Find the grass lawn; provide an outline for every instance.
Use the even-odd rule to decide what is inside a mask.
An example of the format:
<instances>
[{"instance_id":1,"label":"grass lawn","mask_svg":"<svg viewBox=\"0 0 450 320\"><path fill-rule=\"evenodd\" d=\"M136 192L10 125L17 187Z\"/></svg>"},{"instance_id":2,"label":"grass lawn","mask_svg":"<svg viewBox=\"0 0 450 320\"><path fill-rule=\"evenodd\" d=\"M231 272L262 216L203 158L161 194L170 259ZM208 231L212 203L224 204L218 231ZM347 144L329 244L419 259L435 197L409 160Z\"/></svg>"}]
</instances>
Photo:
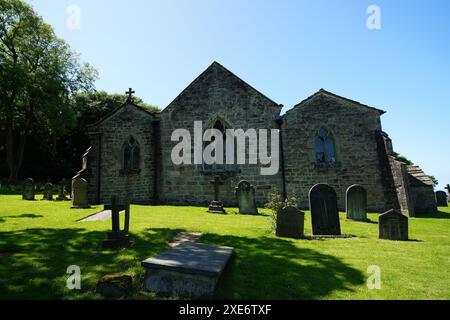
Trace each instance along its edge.
<instances>
[{"instance_id":1,"label":"grass lawn","mask_svg":"<svg viewBox=\"0 0 450 320\"><path fill-rule=\"evenodd\" d=\"M450 208L440 208L440 213L409 219L409 234L412 241L402 242L378 240L377 214L369 214L372 223L365 223L346 221L343 212L341 216L342 233L358 236L350 239L296 240L276 238L269 229L271 219L266 210L260 210L266 215L254 216L235 215L237 209L229 209L230 215L215 215L207 213L205 208L164 206L158 207L132 206L130 227L133 246L129 249L116 252L101 250L100 245L110 227L110 222L76 222L80 219L101 210L100 206L85 210L70 210L70 202L24 201L18 195L0 195L0 299L101 299L94 294L95 282L106 274L127 274L133 276L134 292L130 299L155 299L153 295L142 292L143 268L139 265L142 260L165 250L173 237L180 231L203 232L200 242L234 247L236 254L221 280L215 298L222 299L450 299ZM70 264L80 266L82 274L82 289L71 291L66 288L67 268ZM380 290L368 290L366 283L368 277L367 268L374 264L381 268L382 286ZM305 224L306 234L311 234L310 216L307 212Z\"/></svg>"}]
</instances>

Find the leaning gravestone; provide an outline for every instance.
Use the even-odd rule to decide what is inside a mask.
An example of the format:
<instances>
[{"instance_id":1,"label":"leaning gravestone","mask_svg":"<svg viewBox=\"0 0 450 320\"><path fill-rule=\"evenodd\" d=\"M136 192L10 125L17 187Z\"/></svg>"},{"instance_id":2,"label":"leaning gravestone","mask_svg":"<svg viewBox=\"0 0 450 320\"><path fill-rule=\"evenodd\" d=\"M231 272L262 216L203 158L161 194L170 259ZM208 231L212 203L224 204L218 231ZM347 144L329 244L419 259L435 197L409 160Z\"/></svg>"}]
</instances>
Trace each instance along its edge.
<instances>
[{"instance_id":1,"label":"leaning gravestone","mask_svg":"<svg viewBox=\"0 0 450 320\"><path fill-rule=\"evenodd\" d=\"M248 181L242 180L235 189L235 193L238 200L239 212L241 214L258 214L258 210L256 205L255 192L255 188Z\"/></svg>"},{"instance_id":2,"label":"leaning gravestone","mask_svg":"<svg viewBox=\"0 0 450 320\"><path fill-rule=\"evenodd\" d=\"M346 205L347 219L359 221L367 221L367 192L362 186L358 185L353 185L348 188L346 194Z\"/></svg>"},{"instance_id":3,"label":"leaning gravestone","mask_svg":"<svg viewBox=\"0 0 450 320\"><path fill-rule=\"evenodd\" d=\"M305 214L301 211L296 208L291 206L287 206L277 211L276 226L276 234L278 237L282 237L298 239L304 237L304 218Z\"/></svg>"},{"instance_id":4,"label":"leaning gravestone","mask_svg":"<svg viewBox=\"0 0 450 320\"><path fill-rule=\"evenodd\" d=\"M128 202L124 205L118 205L116 202L116 197L112 197L111 202L111 209L112 231L108 232L107 239L103 240L102 245L103 249L116 249L125 248L130 246L129 230L130 216L130 206ZM125 216L124 229L120 230L120 212L124 210L125 212Z\"/></svg>"},{"instance_id":5,"label":"leaning gravestone","mask_svg":"<svg viewBox=\"0 0 450 320\"><path fill-rule=\"evenodd\" d=\"M379 216L379 239L407 241L408 239L408 218L404 215L398 211L393 209Z\"/></svg>"},{"instance_id":6,"label":"leaning gravestone","mask_svg":"<svg viewBox=\"0 0 450 320\"><path fill-rule=\"evenodd\" d=\"M141 264L145 269L144 286L147 290L163 296L195 298L201 298L210 297L213 295L224 269L232 256L234 249L230 247L218 246L213 246L205 244L188 242L179 245L169 250L154 257L144 260Z\"/></svg>"},{"instance_id":7,"label":"leaning gravestone","mask_svg":"<svg viewBox=\"0 0 450 320\"><path fill-rule=\"evenodd\" d=\"M43 197L43 201L44 200L52 201L53 199L53 184L49 182L44 185Z\"/></svg>"},{"instance_id":8,"label":"leaning gravestone","mask_svg":"<svg viewBox=\"0 0 450 320\"><path fill-rule=\"evenodd\" d=\"M88 205L87 186L87 181L79 176L79 174L72 179L72 209L85 209L90 208L89 203Z\"/></svg>"},{"instance_id":9,"label":"leaning gravestone","mask_svg":"<svg viewBox=\"0 0 450 320\"><path fill-rule=\"evenodd\" d=\"M446 192L442 191L437 191L436 194L436 198L437 206L440 207L448 207L448 200Z\"/></svg>"},{"instance_id":10,"label":"leaning gravestone","mask_svg":"<svg viewBox=\"0 0 450 320\"><path fill-rule=\"evenodd\" d=\"M337 195L333 188L325 184L320 184L313 186L309 193L309 198L312 223L312 227L313 235L341 235L338 207L337 204Z\"/></svg>"},{"instance_id":11,"label":"leaning gravestone","mask_svg":"<svg viewBox=\"0 0 450 320\"><path fill-rule=\"evenodd\" d=\"M31 201L35 200L35 185L33 179L29 178L24 182L23 186L23 190L22 199L25 200Z\"/></svg>"}]
</instances>

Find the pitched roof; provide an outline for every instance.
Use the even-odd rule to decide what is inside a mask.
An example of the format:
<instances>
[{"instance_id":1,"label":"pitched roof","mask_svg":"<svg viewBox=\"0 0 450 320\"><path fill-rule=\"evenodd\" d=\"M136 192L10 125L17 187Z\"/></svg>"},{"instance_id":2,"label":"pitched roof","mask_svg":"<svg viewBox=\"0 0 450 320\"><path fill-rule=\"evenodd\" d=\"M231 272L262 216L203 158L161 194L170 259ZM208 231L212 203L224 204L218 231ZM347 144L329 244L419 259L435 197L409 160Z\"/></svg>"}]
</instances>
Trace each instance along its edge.
<instances>
[{"instance_id":1,"label":"pitched roof","mask_svg":"<svg viewBox=\"0 0 450 320\"><path fill-rule=\"evenodd\" d=\"M292 110L295 108L300 107L305 103L310 100L320 95L325 95L354 104L367 109L375 111L379 113L379 115L383 115L386 111L363 104L357 101L346 98L333 93L326 90L322 88L318 91L312 95L302 101L296 105L290 110Z\"/></svg>"},{"instance_id":2,"label":"pitched roof","mask_svg":"<svg viewBox=\"0 0 450 320\"><path fill-rule=\"evenodd\" d=\"M411 185L414 186L420 186L425 185L434 187L435 185L431 178L427 175L424 172L419 166L414 165L411 165L407 166L407 171L409 175L409 180Z\"/></svg>"},{"instance_id":3,"label":"pitched roof","mask_svg":"<svg viewBox=\"0 0 450 320\"><path fill-rule=\"evenodd\" d=\"M191 86L202 78L208 73L216 71L214 70L219 70L223 71L228 75L234 78L240 84L247 89L255 92L261 96L272 104L276 105L282 108L282 105L281 105L268 97L243 80L232 72L216 61L212 61L214 62L207 68L198 76L169 104L163 111L165 110L182 96Z\"/></svg>"},{"instance_id":4,"label":"pitched roof","mask_svg":"<svg viewBox=\"0 0 450 320\"><path fill-rule=\"evenodd\" d=\"M153 117L155 117L155 114L140 106L132 102L127 101L123 103L123 104L116 108L103 118L95 123L87 126L88 128L92 128L96 127L105 121L110 118L123 108L129 105L130 105L138 109L139 110L144 112L152 116Z\"/></svg>"}]
</instances>

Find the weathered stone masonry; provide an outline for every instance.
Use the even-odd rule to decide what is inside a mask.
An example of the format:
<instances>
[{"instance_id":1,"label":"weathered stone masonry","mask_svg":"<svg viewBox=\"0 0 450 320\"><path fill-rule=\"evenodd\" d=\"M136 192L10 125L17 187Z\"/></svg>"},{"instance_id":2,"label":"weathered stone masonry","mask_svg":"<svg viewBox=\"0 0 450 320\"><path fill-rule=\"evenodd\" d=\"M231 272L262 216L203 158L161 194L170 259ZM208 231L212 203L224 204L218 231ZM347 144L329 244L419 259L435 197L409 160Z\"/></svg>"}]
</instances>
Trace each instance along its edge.
<instances>
[{"instance_id":1,"label":"weathered stone masonry","mask_svg":"<svg viewBox=\"0 0 450 320\"><path fill-rule=\"evenodd\" d=\"M380 117L385 112L322 90L303 101L284 115L280 116L282 106L262 94L215 61L158 115L151 114L138 106L128 102L91 128L91 147L84 157L82 175L89 183L88 192L91 203L108 203L111 196L116 195L119 201L128 198L135 203L150 204L207 205L213 198L213 175L201 165L174 165L171 160L171 150L178 142L171 142L172 132L176 129L187 129L193 134L194 121L202 121L203 130L212 128L217 122L229 129L281 129L280 137L283 145L278 174L271 176L260 175L260 165L239 165L220 188L220 197L227 206L236 204L234 188L242 179L247 180L256 187L256 199L259 206L265 205L269 193L276 191L298 196L301 207L307 208L309 188L318 183L327 183L337 191L339 210L345 210L345 190L351 185L359 184L367 190L369 211L381 212L398 207L406 215L414 215L412 188L406 165L394 159L391 140L382 130ZM315 141L321 128L325 128L332 136L335 146L335 162L329 164L317 163ZM130 136L135 138L140 148L139 172L123 173L123 145Z\"/></svg>"}]
</instances>

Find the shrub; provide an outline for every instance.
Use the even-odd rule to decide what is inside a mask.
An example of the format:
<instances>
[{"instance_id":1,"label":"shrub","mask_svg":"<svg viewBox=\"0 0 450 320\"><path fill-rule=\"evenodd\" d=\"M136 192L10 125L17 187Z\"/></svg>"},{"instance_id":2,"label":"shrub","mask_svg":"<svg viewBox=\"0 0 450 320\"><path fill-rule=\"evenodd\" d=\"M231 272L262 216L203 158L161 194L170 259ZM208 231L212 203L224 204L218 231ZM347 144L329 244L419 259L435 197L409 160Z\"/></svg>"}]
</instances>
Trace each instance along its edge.
<instances>
[{"instance_id":1,"label":"shrub","mask_svg":"<svg viewBox=\"0 0 450 320\"><path fill-rule=\"evenodd\" d=\"M283 199L282 195L277 192L274 192L269 194L269 200L266 204L265 206L266 208L271 210L271 228L272 232L276 230L276 224L278 211L284 207L289 206L297 207L298 203L298 198L295 196L289 196L288 195L286 199Z\"/></svg>"}]
</instances>

